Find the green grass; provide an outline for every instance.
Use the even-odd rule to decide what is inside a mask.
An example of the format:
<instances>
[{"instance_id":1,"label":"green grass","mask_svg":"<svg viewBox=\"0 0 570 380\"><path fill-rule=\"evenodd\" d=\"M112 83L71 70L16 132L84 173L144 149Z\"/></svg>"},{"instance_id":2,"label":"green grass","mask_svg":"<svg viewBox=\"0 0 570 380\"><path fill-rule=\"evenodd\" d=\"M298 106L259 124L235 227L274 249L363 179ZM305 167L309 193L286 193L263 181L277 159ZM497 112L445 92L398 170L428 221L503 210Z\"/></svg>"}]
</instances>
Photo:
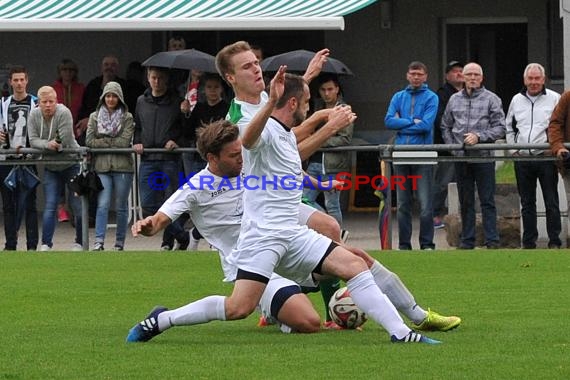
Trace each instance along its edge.
<instances>
[{"instance_id":1,"label":"green grass","mask_svg":"<svg viewBox=\"0 0 570 380\"><path fill-rule=\"evenodd\" d=\"M232 286L222 283L217 254L104 253L100 254L40 253L0 253L0 327L0 379L317 379L566 379L570 378L570 338L568 332L568 291L570 287L570 256L567 251L476 250L471 252L397 253L375 253L377 258L400 275L422 305L446 314L457 314L463 318L463 324L453 332L428 334L445 342L437 346L391 344L386 333L371 321L366 322L363 331L325 331L313 335L281 334L276 327L256 328L257 316L234 322L219 322L172 329L146 344L125 344L127 331L156 304L175 307L209 294L229 294ZM316 294L313 299L320 311L323 305Z\"/></svg>"},{"instance_id":2,"label":"green grass","mask_svg":"<svg viewBox=\"0 0 570 380\"><path fill-rule=\"evenodd\" d=\"M496 184L516 184L516 179L514 171L514 161L510 160L506 160L496 171Z\"/></svg>"}]
</instances>

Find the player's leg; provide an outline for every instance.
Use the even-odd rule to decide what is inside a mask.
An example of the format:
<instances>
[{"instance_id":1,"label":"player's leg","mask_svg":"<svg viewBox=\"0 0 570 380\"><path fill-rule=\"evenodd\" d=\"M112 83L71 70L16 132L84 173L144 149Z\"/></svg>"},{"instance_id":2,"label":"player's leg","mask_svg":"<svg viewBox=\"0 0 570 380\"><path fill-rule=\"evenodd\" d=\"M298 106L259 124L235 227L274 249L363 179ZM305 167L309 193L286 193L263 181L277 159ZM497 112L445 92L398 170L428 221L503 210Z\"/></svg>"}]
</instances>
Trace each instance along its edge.
<instances>
[{"instance_id":1,"label":"player's leg","mask_svg":"<svg viewBox=\"0 0 570 380\"><path fill-rule=\"evenodd\" d=\"M301 292L301 288L298 284L292 281L275 274L273 274L260 300L259 307L263 318L270 323L278 323L282 331L286 333L292 332L309 333L320 331L320 317L307 296Z\"/></svg>"},{"instance_id":2,"label":"player's leg","mask_svg":"<svg viewBox=\"0 0 570 380\"><path fill-rule=\"evenodd\" d=\"M238 271L238 276L231 296L227 297L217 295L209 296L173 310L168 310L163 307L157 307L144 319L130 330L127 338L127 342L145 342L173 326L180 326L200 324L209 322L213 320L230 320L243 319L252 313L259 301L269 279L253 273Z\"/></svg>"},{"instance_id":3,"label":"player's leg","mask_svg":"<svg viewBox=\"0 0 570 380\"><path fill-rule=\"evenodd\" d=\"M461 322L461 318L454 316L446 317L430 310L426 311L417 304L414 297L401 280L398 275L388 269L362 249L349 246L342 246L350 252L364 260L373 276L375 282L381 290L389 299L393 303L397 310L403 314L413 322L413 327L422 330L433 330L446 331L458 327Z\"/></svg>"},{"instance_id":4,"label":"player's leg","mask_svg":"<svg viewBox=\"0 0 570 380\"><path fill-rule=\"evenodd\" d=\"M372 319L384 327L390 335L393 342L411 342L440 343L435 341L414 332L408 327L404 323L394 306L389 299L376 284L372 274L363 260L342 247L332 245L324 259L321 268L317 268L323 274L333 275L344 279L350 292L352 298L357 306L362 310Z\"/></svg>"},{"instance_id":5,"label":"player's leg","mask_svg":"<svg viewBox=\"0 0 570 380\"><path fill-rule=\"evenodd\" d=\"M340 242L341 236L341 229L338 223L333 217L305 204L300 204L299 209L299 224L304 225L313 230L318 232L334 241ZM336 278L328 278L320 282L319 287L324 304L325 314L325 328L337 328L338 326L333 322L329 312L328 305L332 296L340 287L340 281Z\"/></svg>"},{"instance_id":6,"label":"player's leg","mask_svg":"<svg viewBox=\"0 0 570 380\"><path fill-rule=\"evenodd\" d=\"M373 320L381 325L390 333L393 341L435 343L435 342L416 333L406 326L394 306L376 284L364 260L323 236L312 230L299 227L287 247L287 251L275 268L275 272L292 280L304 286L310 285L308 275L312 274L333 276L346 280L348 288L356 305Z\"/></svg>"},{"instance_id":7,"label":"player's leg","mask_svg":"<svg viewBox=\"0 0 570 380\"><path fill-rule=\"evenodd\" d=\"M318 232L334 241L340 242L341 228L335 219L329 215L317 210L314 208L304 204L300 204L299 209L299 224L304 225L313 230Z\"/></svg>"}]
</instances>

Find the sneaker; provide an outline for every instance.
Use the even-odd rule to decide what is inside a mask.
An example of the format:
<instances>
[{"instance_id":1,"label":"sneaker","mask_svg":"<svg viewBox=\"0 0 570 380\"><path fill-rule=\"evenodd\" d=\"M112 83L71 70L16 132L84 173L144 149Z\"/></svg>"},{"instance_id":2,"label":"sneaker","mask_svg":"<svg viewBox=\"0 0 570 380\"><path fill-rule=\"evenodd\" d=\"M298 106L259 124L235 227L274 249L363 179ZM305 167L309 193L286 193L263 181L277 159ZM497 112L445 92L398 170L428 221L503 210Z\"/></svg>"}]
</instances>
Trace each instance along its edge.
<instances>
[{"instance_id":1,"label":"sneaker","mask_svg":"<svg viewBox=\"0 0 570 380\"><path fill-rule=\"evenodd\" d=\"M40 248L41 253L42 252L46 252L51 251L52 248L48 245L46 244L42 244Z\"/></svg>"},{"instance_id":2,"label":"sneaker","mask_svg":"<svg viewBox=\"0 0 570 380\"><path fill-rule=\"evenodd\" d=\"M74 243L72 246L71 251L77 252L82 251L83 251L83 247L82 245L78 243Z\"/></svg>"},{"instance_id":3,"label":"sneaker","mask_svg":"<svg viewBox=\"0 0 570 380\"><path fill-rule=\"evenodd\" d=\"M335 321L329 320L331 321L326 321L323 323L323 327L324 329L335 330L345 330L346 328L339 325L334 322Z\"/></svg>"},{"instance_id":4,"label":"sneaker","mask_svg":"<svg viewBox=\"0 0 570 380\"><path fill-rule=\"evenodd\" d=\"M486 247L488 248L486 249L500 249L500 243L498 242L491 242L487 243Z\"/></svg>"},{"instance_id":5,"label":"sneaker","mask_svg":"<svg viewBox=\"0 0 570 380\"><path fill-rule=\"evenodd\" d=\"M441 342L437 340L429 338L418 333L412 330L404 337L399 339L394 335L391 336L391 341L394 343L417 343L436 344L440 344Z\"/></svg>"},{"instance_id":6,"label":"sneaker","mask_svg":"<svg viewBox=\"0 0 570 380\"><path fill-rule=\"evenodd\" d=\"M350 231L342 229L341 232L340 238L342 243L346 244L349 238L349 232Z\"/></svg>"},{"instance_id":7,"label":"sneaker","mask_svg":"<svg viewBox=\"0 0 570 380\"><path fill-rule=\"evenodd\" d=\"M58 209L58 222L68 222L70 219L69 213L67 211L64 206L60 206Z\"/></svg>"},{"instance_id":8,"label":"sneaker","mask_svg":"<svg viewBox=\"0 0 570 380\"><path fill-rule=\"evenodd\" d=\"M197 251L200 239L195 239L192 233L193 229L192 228L189 232L189 241L188 250L193 251Z\"/></svg>"},{"instance_id":9,"label":"sneaker","mask_svg":"<svg viewBox=\"0 0 570 380\"><path fill-rule=\"evenodd\" d=\"M124 249L125 248L121 245L117 245L117 244L113 247L113 251L123 251Z\"/></svg>"},{"instance_id":10,"label":"sneaker","mask_svg":"<svg viewBox=\"0 0 570 380\"><path fill-rule=\"evenodd\" d=\"M171 245L165 244L161 246L160 251L171 251L172 249Z\"/></svg>"},{"instance_id":11,"label":"sneaker","mask_svg":"<svg viewBox=\"0 0 570 380\"><path fill-rule=\"evenodd\" d=\"M428 314L426 318L418 325L412 323L412 328L423 331L448 331L457 327L461 324L461 318L453 316L446 317L428 309Z\"/></svg>"},{"instance_id":12,"label":"sneaker","mask_svg":"<svg viewBox=\"0 0 570 380\"><path fill-rule=\"evenodd\" d=\"M259 318L257 325L259 327L266 327L271 325L272 323L265 318L265 316L261 315Z\"/></svg>"},{"instance_id":13,"label":"sneaker","mask_svg":"<svg viewBox=\"0 0 570 380\"><path fill-rule=\"evenodd\" d=\"M92 250L95 251L104 251L104 247L103 243L97 242L94 245L94 246Z\"/></svg>"},{"instance_id":14,"label":"sneaker","mask_svg":"<svg viewBox=\"0 0 570 380\"><path fill-rule=\"evenodd\" d=\"M129 342L146 342L153 338L161 333L158 328L158 315L163 312L168 310L167 308L160 306L156 306L147 316L146 318L131 328L127 336L126 341Z\"/></svg>"},{"instance_id":15,"label":"sneaker","mask_svg":"<svg viewBox=\"0 0 570 380\"><path fill-rule=\"evenodd\" d=\"M441 219L440 217L434 217L433 220L434 229L440 229L445 227L445 225Z\"/></svg>"}]
</instances>

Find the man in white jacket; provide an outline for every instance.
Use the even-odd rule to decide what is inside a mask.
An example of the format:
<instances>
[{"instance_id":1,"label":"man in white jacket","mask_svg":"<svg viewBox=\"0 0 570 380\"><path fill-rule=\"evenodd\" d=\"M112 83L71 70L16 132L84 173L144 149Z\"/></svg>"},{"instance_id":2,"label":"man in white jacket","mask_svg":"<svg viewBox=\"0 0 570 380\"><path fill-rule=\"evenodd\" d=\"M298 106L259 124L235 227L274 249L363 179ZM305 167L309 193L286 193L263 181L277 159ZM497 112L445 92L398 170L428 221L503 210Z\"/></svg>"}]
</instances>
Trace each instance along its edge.
<instances>
[{"instance_id":1,"label":"man in white jacket","mask_svg":"<svg viewBox=\"0 0 570 380\"><path fill-rule=\"evenodd\" d=\"M519 149L511 152L515 156L526 156L529 160L515 161L514 165L518 190L520 197L522 209L523 230L522 245L523 249L534 249L538 238L536 206L536 184L538 179L542 190L546 210L547 230L549 239L548 248L560 248L561 244L560 236L561 224L557 187L558 179L558 173L554 162L535 159L545 155L546 151L539 149ZM547 143L547 131L551 114L559 99L560 94L545 88L545 70L543 66L537 63L529 63L525 69L523 75L525 88L512 98L506 118L506 136L508 144L532 144Z\"/></svg>"}]
</instances>

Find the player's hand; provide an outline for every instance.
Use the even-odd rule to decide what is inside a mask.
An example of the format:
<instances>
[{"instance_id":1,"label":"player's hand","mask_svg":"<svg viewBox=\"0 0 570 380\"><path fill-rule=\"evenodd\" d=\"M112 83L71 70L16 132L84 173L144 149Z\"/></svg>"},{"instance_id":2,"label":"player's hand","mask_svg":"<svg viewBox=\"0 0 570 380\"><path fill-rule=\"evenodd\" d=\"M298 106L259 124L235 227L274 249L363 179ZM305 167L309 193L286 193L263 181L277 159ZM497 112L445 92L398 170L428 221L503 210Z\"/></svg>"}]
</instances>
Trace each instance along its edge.
<instances>
[{"instance_id":1,"label":"player's hand","mask_svg":"<svg viewBox=\"0 0 570 380\"><path fill-rule=\"evenodd\" d=\"M306 82L309 83L321 73L323 67L326 62L330 52L328 47L317 52L310 62L304 75L303 76Z\"/></svg>"},{"instance_id":2,"label":"player's hand","mask_svg":"<svg viewBox=\"0 0 570 380\"><path fill-rule=\"evenodd\" d=\"M8 140L7 133L3 131L0 131L0 143L4 144Z\"/></svg>"},{"instance_id":3,"label":"player's hand","mask_svg":"<svg viewBox=\"0 0 570 380\"><path fill-rule=\"evenodd\" d=\"M340 130L348 126L353 123L357 118L356 114L352 111L351 107L347 105L340 105L333 108L333 112L329 116L329 121L325 125L326 128L332 128L336 131Z\"/></svg>"},{"instance_id":4,"label":"player's hand","mask_svg":"<svg viewBox=\"0 0 570 380\"><path fill-rule=\"evenodd\" d=\"M152 217L147 217L147 218L140 220L136 221L132 226L131 230L133 237L138 237L139 235L148 236L151 234L153 227L153 221Z\"/></svg>"},{"instance_id":5,"label":"player's hand","mask_svg":"<svg viewBox=\"0 0 570 380\"><path fill-rule=\"evenodd\" d=\"M284 92L285 82L285 73L288 66L281 65L273 78L270 83L270 91L269 98L270 102L275 103L280 99Z\"/></svg>"}]
</instances>

